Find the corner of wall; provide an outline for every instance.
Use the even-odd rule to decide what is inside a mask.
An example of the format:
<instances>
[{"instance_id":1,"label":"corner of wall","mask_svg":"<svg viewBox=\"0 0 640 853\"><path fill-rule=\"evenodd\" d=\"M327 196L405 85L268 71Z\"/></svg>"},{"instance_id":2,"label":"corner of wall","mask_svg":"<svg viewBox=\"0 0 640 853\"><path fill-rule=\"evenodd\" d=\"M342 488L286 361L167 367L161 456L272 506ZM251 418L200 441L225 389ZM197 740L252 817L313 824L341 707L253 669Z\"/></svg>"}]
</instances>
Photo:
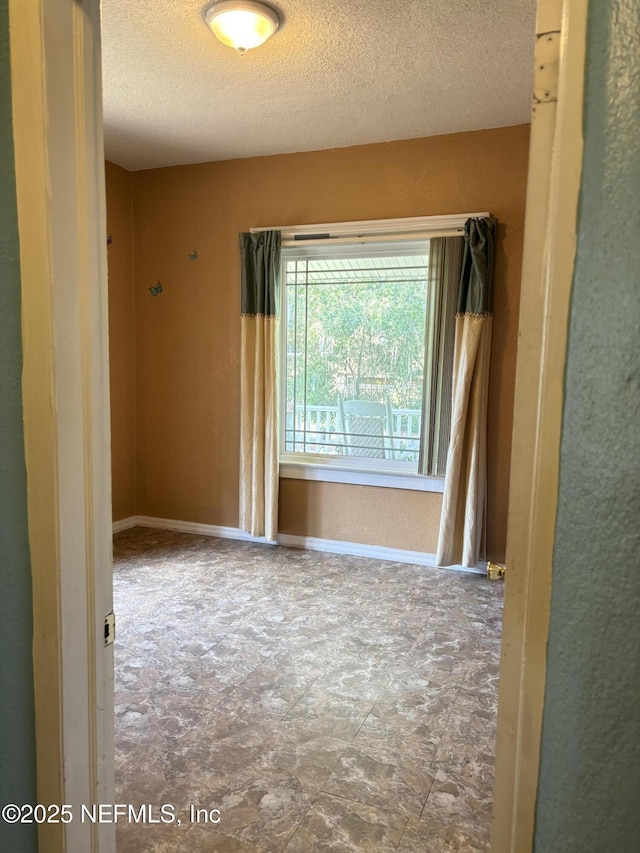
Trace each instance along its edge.
<instances>
[{"instance_id":1,"label":"corner of wall","mask_svg":"<svg viewBox=\"0 0 640 853\"><path fill-rule=\"evenodd\" d=\"M131 247L131 291L133 310L134 343L133 350L134 393L133 430L134 452L134 466L133 479L134 483L132 516L136 516L138 509L138 403L137 380L137 316L135 295L136 291L135 284L135 240L133 194L133 177L131 172L127 171L128 177L130 219Z\"/></svg>"}]
</instances>

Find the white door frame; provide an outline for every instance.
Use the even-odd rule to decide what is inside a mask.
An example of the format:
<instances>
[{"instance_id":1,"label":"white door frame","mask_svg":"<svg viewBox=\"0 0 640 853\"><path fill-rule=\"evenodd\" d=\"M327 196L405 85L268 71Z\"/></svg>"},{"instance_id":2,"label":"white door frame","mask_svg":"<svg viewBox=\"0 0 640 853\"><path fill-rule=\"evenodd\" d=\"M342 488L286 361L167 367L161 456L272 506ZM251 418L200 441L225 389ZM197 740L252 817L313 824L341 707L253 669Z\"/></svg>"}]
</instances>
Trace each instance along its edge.
<instances>
[{"instance_id":1,"label":"white door frame","mask_svg":"<svg viewBox=\"0 0 640 853\"><path fill-rule=\"evenodd\" d=\"M107 279L100 51L100 10L98 0L9 0L13 116L22 291L24 432L27 470L29 533L32 570L34 629L33 643L38 801L45 804L70 804L74 817L70 823L39 824L39 849L50 853L115 853L115 826L81 821L80 806L113 801L113 646L104 646L104 617L111 609L112 585Z\"/></svg>"},{"instance_id":2,"label":"white door frame","mask_svg":"<svg viewBox=\"0 0 640 853\"><path fill-rule=\"evenodd\" d=\"M533 849L534 827L545 682L552 564L557 503L564 378L570 302L576 243L577 212L582 164L582 122L587 12L587 0L538 0L536 64L526 214L510 488L505 592L492 841L492 853L524 853Z\"/></svg>"}]
</instances>

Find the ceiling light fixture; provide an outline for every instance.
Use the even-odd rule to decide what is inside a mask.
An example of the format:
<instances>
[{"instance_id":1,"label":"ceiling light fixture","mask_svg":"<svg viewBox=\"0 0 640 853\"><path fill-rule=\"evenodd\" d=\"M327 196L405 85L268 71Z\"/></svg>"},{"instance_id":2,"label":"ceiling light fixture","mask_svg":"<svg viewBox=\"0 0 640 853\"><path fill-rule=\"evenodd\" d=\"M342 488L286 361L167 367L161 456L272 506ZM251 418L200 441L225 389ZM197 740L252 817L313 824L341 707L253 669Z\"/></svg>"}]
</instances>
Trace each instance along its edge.
<instances>
[{"instance_id":1,"label":"ceiling light fixture","mask_svg":"<svg viewBox=\"0 0 640 853\"><path fill-rule=\"evenodd\" d=\"M234 48L241 54L262 44L275 33L279 26L279 20L275 11L265 4L251 0L222 0L209 8L206 12L205 17L206 22L216 37L224 44Z\"/></svg>"}]
</instances>

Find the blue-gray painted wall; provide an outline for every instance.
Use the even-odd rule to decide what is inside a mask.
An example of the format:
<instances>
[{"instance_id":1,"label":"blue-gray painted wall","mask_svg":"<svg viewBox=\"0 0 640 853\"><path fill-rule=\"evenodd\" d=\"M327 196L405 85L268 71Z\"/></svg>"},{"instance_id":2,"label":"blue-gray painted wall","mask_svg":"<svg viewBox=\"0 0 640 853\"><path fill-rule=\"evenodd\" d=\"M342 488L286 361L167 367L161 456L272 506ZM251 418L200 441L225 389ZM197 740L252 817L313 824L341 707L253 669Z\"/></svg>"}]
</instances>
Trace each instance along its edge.
<instances>
[{"instance_id":1,"label":"blue-gray painted wall","mask_svg":"<svg viewBox=\"0 0 640 853\"><path fill-rule=\"evenodd\" d=\"M18 238L12 129L8 25L8 0L0 0L0 803L34 803L36 798L34 709L32 655L32 600L27 518L26 476L23 439L21 376L22 367L19 247ZM36 826L32 825L9 825L0 819L0 850L30 853L37 850Z\"/></svg>"},{"instance_id":2,"label":"blue-gray painted wall","mask_svg":"<svg viewBox=\"0 0 640 853\"><path fill-rule=\"evenodd\" d=\"M560 466L559 500L554 557L547 675L535 839L535 853L630 853L640 850L640 3L636 0L593 0L589 3L584 128L584 158L578 224L578 245L571 307Z\"/></svg>"}]
</instances>

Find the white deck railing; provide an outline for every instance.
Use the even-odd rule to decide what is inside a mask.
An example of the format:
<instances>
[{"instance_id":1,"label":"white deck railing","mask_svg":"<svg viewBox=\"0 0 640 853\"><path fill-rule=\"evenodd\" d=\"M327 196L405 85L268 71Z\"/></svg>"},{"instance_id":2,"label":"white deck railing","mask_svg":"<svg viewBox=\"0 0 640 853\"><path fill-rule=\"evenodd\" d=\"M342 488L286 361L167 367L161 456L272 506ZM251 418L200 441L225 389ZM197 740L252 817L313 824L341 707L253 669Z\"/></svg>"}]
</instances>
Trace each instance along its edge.
<instances>
[{"instance_id":1,"label":"white deck railing","mask_svg":"<svg viewBox=\"0 0 640 853\"><path fill-rule=\"evenodd\" d=\"M286 426L288 450L292 450L293 433L295 429L296 445L305 444L306 452L325 453L341 453L344 440L339 423L338 406L301 406L296 406L294 426L292 413L288 413ZM416 459L419 448L421 411L417 409L402 409L392 409L393 425L393 458L400 459L405 458Z\"/></svg>"}]
</instances>

